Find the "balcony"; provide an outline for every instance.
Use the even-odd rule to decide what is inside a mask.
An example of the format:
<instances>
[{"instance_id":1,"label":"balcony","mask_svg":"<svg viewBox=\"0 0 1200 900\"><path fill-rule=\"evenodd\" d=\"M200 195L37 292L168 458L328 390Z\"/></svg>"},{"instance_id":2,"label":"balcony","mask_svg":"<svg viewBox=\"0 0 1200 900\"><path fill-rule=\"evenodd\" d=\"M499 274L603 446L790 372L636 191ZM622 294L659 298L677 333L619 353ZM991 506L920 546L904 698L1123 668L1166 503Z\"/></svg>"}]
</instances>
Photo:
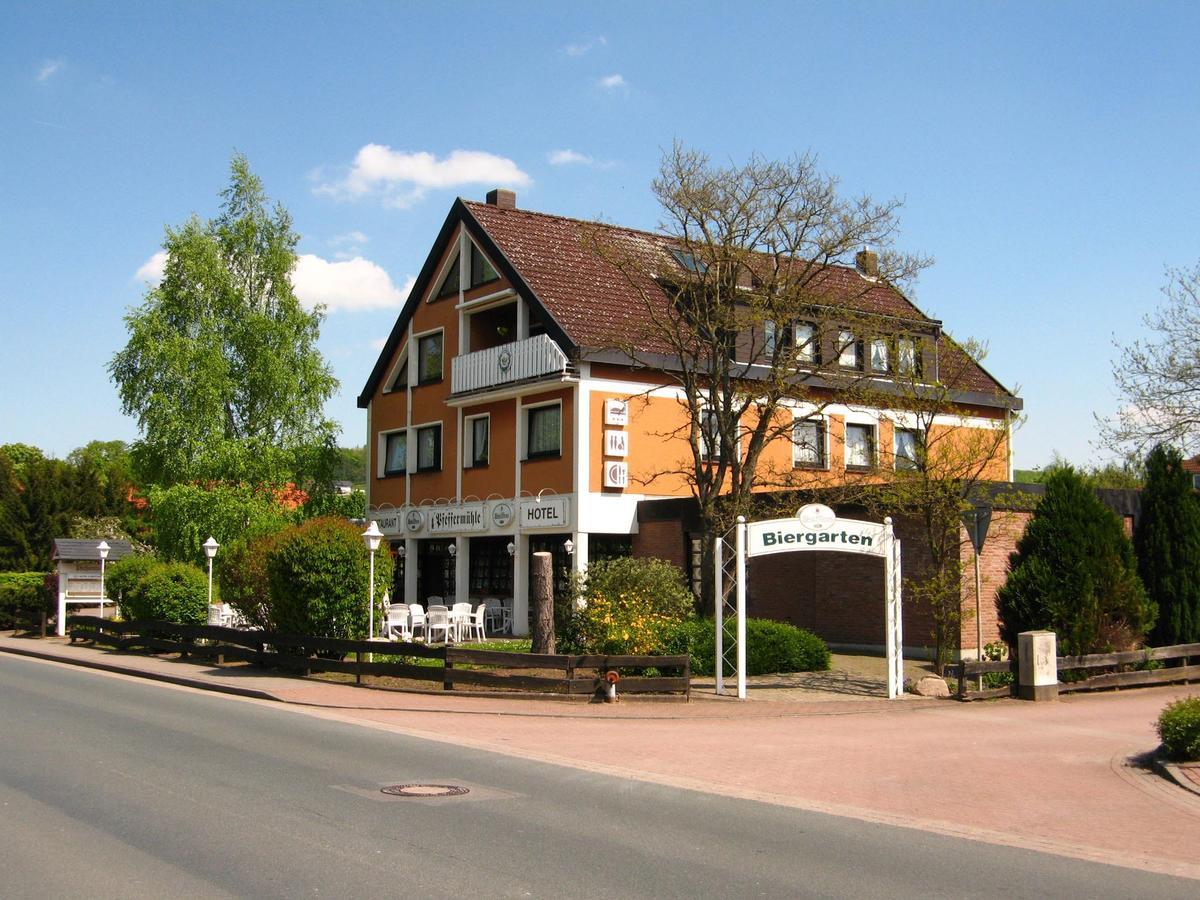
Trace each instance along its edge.
<instances>
[{"instance_id":1,"label":"balcony","mask_svg":"<svg viewBox=\"0 0 1200 900\"><path fill-rule=\"evenodd\" d=\"M545 334L458 356L452 360L452 394L459 394L527 381L551 375L567 375L570 369L568 358L549 336Z\"/></svg>"}]
</instances>

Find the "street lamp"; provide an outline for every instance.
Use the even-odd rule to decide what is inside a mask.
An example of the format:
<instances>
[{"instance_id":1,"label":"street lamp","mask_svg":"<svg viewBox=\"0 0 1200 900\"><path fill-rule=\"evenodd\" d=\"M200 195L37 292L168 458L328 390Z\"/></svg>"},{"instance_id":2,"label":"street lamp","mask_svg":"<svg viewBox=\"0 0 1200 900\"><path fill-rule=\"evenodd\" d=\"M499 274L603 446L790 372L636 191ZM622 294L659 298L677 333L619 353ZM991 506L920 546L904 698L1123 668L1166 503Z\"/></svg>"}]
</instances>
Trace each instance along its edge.
<instances>
[{"instance_id":1,"label":"street lamp","mask_svg":"<svg viewBox=\"0 0 1200 900\"><path fill-rule=\"evenodd\" d=\"M367 529L361 534L369 553L370 562L369 567L369 577L370 587L368 607L369 631L369 639L374 640L373 621L375 567L374 562L376 553L383 535L375 520L371 520Z\"/></svg>"},{"instance_id":2,"label":"street lamp","mask_svg":"<svg viewBox=\"0 0 1200 900\"><path fill-rule=\"evenodd\" d=\"M212 586L213 576L213 561L217 552L219 545L215 538L211 536L202 545L207 560L208 576L208 603L211 607L213 596Z\"/></svg>"},{"instance_id":3,"label":"street lamp","mask_svg":"<svg viewBox=\"0 0 1200 900\"><path fill-rule=\"evenodd\" d=\"M97 547L100 560L100 618L103 619L104 615L105 593L105 565L107 557L111 548L106 541L101 540Z\"/></svg>"}]
</instances>

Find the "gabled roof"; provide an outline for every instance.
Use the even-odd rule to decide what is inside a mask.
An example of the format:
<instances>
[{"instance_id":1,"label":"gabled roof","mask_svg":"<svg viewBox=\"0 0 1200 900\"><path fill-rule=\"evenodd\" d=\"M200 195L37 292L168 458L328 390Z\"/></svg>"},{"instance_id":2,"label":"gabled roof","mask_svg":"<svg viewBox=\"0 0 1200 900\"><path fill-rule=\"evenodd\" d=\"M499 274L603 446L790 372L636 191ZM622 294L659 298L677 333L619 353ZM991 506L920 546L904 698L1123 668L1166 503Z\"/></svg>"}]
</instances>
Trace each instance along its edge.
<instances>
[{"instance_id":1,"label":"gabled roof","mask_svg":"<svg viewBox=\"0 0 1200 900\"><path fill-rule=\"evenodd\" d=\"M100 556L97 548L102 538L87 540L57 538L53 542L52 560L99 560ZM127 541L114 539L106 541L111 546L107 560L111 562L121 559L133 553L132 545Z\"/></svg>"},{"instance_id":2,"label":"gabled roof","mask_svg":"<svg viewBox=\"0 0 1200 900\"><path fill-rule=\"evenodd\" d=\"M357 404L365 408L382 379L422 295L427 292L446 242L459 221L523 298L544 314L550 335L573 357L581 350L612 348L615 339L627 341L649 351L644 296L662 295L664 303L671 301L657 280L646 274L639 285L595 248L598 240L637 262L638 272L659 274L671 281L687 274L670 251L675 242L666 235L543 213L476 202L456 199ZM938 333L938 353L943 360L954 365L964 390L975 394L1008 397L1018 408L1021 402L940 331L940 323L928 317L891 284L867 280L854 268L837 265L825 266L815 286L836 305L858 313L887 316L925 324Z\"/></svg>"}]
</instances>

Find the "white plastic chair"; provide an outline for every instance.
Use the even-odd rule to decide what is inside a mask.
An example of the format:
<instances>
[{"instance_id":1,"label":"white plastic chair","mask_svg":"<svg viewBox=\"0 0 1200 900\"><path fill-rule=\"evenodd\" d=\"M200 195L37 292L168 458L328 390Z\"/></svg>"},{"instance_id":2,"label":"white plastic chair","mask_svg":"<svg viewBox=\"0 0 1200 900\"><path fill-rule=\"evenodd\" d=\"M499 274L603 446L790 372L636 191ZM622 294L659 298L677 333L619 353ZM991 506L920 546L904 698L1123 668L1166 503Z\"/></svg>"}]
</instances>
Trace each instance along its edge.
<instances>
[{"instance_id":1,"label":"white plastic chair","mask_svg":"<svg viewBox=\"0 0 1200 900\"><path fill-rule=\"evenodd\" d=\"M426 626L426 612L421 604L415 603L409 606L409 614L411 626L411 632L415 636L419 628L423 638L427 637Z\"/></svg>"},{"instance_id":2,"label":"white plastic chair","mask_svg":"<svg viewBox=\"0 0 1200 900\"><path fill-rule=\"evenodd\" d=\"M467 640L475 640L486 641L485 622L485 616L488 610L485 604L480 603L475 610L470 616L467 623Z\"/></svg>"},{"instance_id":3,"label":"white plastic chair","mask_svg":"<svg viewBox=\"0 0 1200 900\"><path fill-rule=\"evenodd\" d=\"M217 604L208 605L207 618L207 625L212 626L219 626L223 624L223 614L221 605Z\"/></svg>"},{"instance_id":4,"label":"white plastic chair","mask_svg":"<svg viewBox=\"0 0 1200 900\"><path fill-rule=\"evenodd\" d=\"M468 602L455 602L451 609L450 619L456 630L456 640L461 641L469 630L471 611L471 604Z\"/></svg>"},{"instance_id":5,"label":"white plastic chair","mask_svg":"<svg viewBox=\"0 0 1200 900\"><path fill-rule=\"evenodd\" d=\"M450 621L449 611L444 609L430 609L427 614L425 623L427 640L431 643L435 643L435 634L440 631L443 636L443 642L450 642L452 633L456 628Z\"/></svg>"},{"instance_id":6,"label":"white plastic chair","mask_svg":"<svg viewBox=\"0 0 1200 900\"><path fill-rule=\"evenodd\" d=\"M409 614L409 606L405 604L392 604L388 607L385 623L385 635L390 640L411 640L413 635L410 627Z\"/></svg>"}]
</instances>

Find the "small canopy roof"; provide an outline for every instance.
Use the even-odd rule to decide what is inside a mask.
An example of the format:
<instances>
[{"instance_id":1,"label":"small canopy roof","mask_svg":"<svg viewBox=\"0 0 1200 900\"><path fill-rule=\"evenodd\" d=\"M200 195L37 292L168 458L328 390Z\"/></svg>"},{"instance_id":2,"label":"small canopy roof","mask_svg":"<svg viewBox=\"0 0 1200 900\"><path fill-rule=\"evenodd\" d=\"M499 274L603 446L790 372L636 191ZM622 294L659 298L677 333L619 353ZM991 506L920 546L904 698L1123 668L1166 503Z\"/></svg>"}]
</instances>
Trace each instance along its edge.
<instances>
[{"instance_id":1,"label":"small canopy roof","mask_svg":"<svg viewBox=\"0 0 1200 900\"><path fill-rule=\"evenodd\" d=\"M111 548L107 560L111 562L121 559L134 553L130 542L122 540L99 538L87 540L58 538L53 541L52 560L99 560L98 544L105 539Z\"/></svg>"}]
</instances>

